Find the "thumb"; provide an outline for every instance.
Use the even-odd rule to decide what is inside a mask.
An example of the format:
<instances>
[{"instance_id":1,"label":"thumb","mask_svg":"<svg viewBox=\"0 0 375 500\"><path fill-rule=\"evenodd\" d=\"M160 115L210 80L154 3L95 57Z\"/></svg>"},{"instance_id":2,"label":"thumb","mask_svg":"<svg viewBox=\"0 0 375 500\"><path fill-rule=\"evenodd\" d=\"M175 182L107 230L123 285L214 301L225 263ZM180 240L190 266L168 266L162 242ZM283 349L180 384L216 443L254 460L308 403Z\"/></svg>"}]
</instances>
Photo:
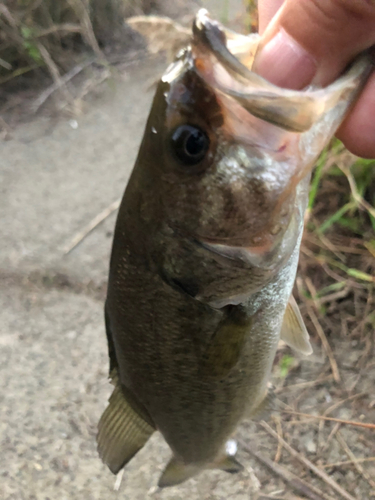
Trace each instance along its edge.
<instances>
[{"instance_id":1,"label":"thumb","mask_svg":"<svg viewBox=\"0 0 375 500\"><path fill-rule=\"evenodd\" d=\"M261 44L253 69L274 84L284 87L295 89L300 89L311 83L326 85L335 79L355 56L375 43L375 2L371 0L286 0L263 34ZM271 0L264 0L264 4L271 3Z\"/></svg>"}]
</instances>

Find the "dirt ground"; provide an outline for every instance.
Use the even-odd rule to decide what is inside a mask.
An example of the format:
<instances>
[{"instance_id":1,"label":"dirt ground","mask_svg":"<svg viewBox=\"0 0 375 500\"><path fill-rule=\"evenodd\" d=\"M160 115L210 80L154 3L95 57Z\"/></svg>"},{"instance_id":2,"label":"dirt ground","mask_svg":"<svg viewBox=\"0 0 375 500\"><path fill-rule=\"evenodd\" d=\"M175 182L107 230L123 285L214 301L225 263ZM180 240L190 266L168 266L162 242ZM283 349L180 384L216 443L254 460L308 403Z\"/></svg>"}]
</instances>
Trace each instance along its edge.
<instances>
[{"instance_id":1,"label":"dirt ground","mask_svg":"<svg viewBox=\"0 0 375 500\"><path fill-rule=\"evenodd\" d=\"M111 391L107 378L108 362L103 320L103 306L115 211L66 256L65 251L76 234L100 213L121 197L136 156L152 97L151 85L166 65L162 60L145 58L129 64L115 77L108 80L86 98L79 113L68 116L63 113L53 120L42 115L10 129L0 144L1 211L0 280L0 498L4 500L136 499L247 500L255 498L295 500L305 498L320 500L334 499L365 500L375 497L375 429L292 414L296 412L364 423L375 423L375 371L373 330L362 329L359 336L356 325L346 321L347 309L337 309L330 320L350 325L345 334L328 338L337 367L335 372L313 324L308 320L315 354L305 359L298 359L282 346L278 354L273 380L282 411L268 420L268 424L245 422L238 429L239 459L245 466L244 472L234 476L215 471L206 472L180 486L160 491L155 486L171 452L157 433L127 466L122 478L115 478L101 462L96 451L96 426ZM295 457L272 436L272 429L298 453ZM322 478L301 463L301 456L327 475ZM241 2L231 2L230 12L238 14ZM204 2L220 14L219 2ZM300 268L299 280L312 268ZM261 459L271 461L273 472ZM353 302L356 298L349 294L344 300Z\"/></svg>"}]
</instances>

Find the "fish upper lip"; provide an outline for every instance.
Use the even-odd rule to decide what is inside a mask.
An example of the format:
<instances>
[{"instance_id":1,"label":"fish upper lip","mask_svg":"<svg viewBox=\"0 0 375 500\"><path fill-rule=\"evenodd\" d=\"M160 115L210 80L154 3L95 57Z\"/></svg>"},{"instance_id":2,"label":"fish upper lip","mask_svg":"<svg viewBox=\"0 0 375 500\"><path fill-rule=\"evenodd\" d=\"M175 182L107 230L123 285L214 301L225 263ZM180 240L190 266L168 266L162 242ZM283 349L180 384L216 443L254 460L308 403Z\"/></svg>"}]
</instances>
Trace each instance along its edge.
<instances>
[{"instance_id":1,"label":"fish upper lip","mask_svg":"<svg viewBox=\"0 0 375 500\"><path fill-rule=\"evenodd\" d=\"M232 54L226 45L227 34L232 33L225 28L218 22L211 19L207 10L205 9L200 9L193 23L193 35L199 39L216 57L224 66L228 70L247 79L252 79L255 74L239 61L237 57ZM260 75L259 78L265 81ZM244 39L249 38L244 35Z\"/></svg>"},{"instance_id":2,"label":"fish upper lip","mask_svg":"<svg viewBox=\"0 0 375 500\"><path fill-rule=\"evenodd\" d=\"M321 102L326 97L326 93L317 91L299 91L283 89L273 84L254 72L242 63L228 48L226 34L231 33L219 23L211 19L206 9L201 9L198 13L193 24L193 44L194 64L198 73L209 84L225 95L235 100L252 115L291 132L302 132L308 130L316 120L321 111ZM215 63L207 55L207 51L214 56L216 60L227 73L227 79L215 70ZM300 109L302 104L309 107L309 112L301 116ZM260 37L252 38L252 44L257 49Z\"/></svg>"}]
</instances>

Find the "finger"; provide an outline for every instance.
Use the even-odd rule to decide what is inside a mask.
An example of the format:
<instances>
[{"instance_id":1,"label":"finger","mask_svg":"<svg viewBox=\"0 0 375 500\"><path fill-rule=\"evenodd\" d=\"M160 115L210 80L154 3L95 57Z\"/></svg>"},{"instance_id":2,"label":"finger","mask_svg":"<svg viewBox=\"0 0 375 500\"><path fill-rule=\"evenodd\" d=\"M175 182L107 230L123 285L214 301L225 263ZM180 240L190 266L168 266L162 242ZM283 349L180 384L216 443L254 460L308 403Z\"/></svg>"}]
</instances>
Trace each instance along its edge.
<instances>
[{"instance_id":1,"label":"finger","mask_svg":"<svg viewBox=\"0 0 375 500\"><path fill-rule=\"evenodd\" d=\"M253 68L260 74L277 85L290 88L299 89L312 82L317 84L324 85L334 80L357 54L369 47L375 43L375 2L364 0L286 0L263 34L261 47ZM264 7L268 9L268 2Z\"/></svg>"},{"instance_id":2,"label":"finger","mask_svg":"<svg viewBox=\"0 0 375 500\"><path fill-rule=\"evenodd\" d=\"M281 6L285 0L260 0L258 7L259 17L259 33L262 34L265 30L269 23Z\"/></svg>"},{"instance_id":3,"label":"finger","mask_svg":"<svg viewBox=\"0 0 375 500\"><path fill-rule=\"evenodd\" d=\"M360 98L357 102L353 109L340 128L337 134L338 137L352 153L365 158L375 158L375 128L374 124L375 110L375 74L372 74L363 91Z\"/></svg>"}]
</instances>

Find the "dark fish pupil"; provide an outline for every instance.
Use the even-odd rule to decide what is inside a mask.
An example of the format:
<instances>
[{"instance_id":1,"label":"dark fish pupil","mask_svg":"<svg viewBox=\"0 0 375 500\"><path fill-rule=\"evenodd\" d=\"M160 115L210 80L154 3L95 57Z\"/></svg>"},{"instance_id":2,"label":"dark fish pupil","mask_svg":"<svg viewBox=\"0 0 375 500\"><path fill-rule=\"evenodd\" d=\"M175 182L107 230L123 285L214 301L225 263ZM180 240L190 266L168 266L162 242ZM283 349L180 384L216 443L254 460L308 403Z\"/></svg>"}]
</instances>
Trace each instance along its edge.
<instances>
[{"instance_id":1,"label":"dark fish pupil","mask_svg":"<svg viewBox=\"0 0 375 500\"><path fill-rule=\"evenodd\" d=\"M190 125L180 125L174 132L171 139L173 151L178 160L185 165L195 165L204 159L209 147L209 139L206 133L198 127Z\"/></svg>"},{"instance_id":2,"label":"dark fish pupil","mask_svg":"<svg viewBox=\"0 0 375 500\"><path fill-rule=\"evenodd\" d=\"M197 130L194 134L194 132L190 134L187 138L186 142L185 147L186 150L189 155L194 156L199 155L205 147L205 142L206 138L202 132Z\"/></svg>"}]
</instances>

